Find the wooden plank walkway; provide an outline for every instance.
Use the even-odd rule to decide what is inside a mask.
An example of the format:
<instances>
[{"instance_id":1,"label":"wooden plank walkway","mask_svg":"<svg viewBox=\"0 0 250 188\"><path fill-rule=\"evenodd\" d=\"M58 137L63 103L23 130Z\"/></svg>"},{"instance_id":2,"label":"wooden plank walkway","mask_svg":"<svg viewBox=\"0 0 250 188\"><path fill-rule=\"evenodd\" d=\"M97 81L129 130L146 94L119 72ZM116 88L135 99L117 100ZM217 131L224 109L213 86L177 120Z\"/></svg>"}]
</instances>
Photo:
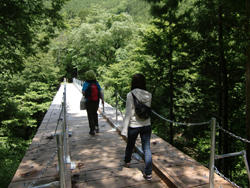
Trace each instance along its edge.
<instances>
[{"instance_id":1,"label":"wooden plank walkway","mask_svg":"<svg viewBox=\"0 0 250 188\"><path fill-rule=\"evenodd\" d=\"M79 111L79 103L81 96L81 94L73 84L67 84L67 118L69 126L69 129L72 133L70 140L71 161L76 164L76 168L72 172L72 185L79 188L86 187L106 187L110 188L129 187L156 187L168 187L154 172L153 177L153 181L149 182L144 179L142 175L144 164L138 155L134 155L132 162L131 168L126 168L122 166L126 143L117 133L113 127L99 114L99 120L100 132L94 136L90 136L88 133L89 131L86 111ZM60 111L60 106L63 90L62 86L54 99L50 108L45 116L43 121L38 131L24 157L9 187L10 188L21 188L28 187L31 185L40 185L58 180L56 146L55 136L53 139L47 139L50 135L54 134Z\"/></svg>"},{"instance_id":2,"label":"wooden plank walkway","mask_svg":"<svg viewBox=\"0 0 250 188\"><path fill-rule=\"evenodd\" d=\"M144 163L138 155L134 154L131 168L124 168L122 165L126 143L118 133L121 128L116 126L115 117L115 109L109 105L105 103L105 112L100 111L99 120L100 132L94 136L90 136L86 111L79 111L79 102L82 95L77 88L72 84L67 84L67 116L69 128L72 133L70 140L71 161L76 164L76 168L71 171L73 187L106 187L110 188L129 187L156 187L184 187L182 188L193 187L202 188L208 187L209 170L188 156L184 154L160 138L153 134L151 143L154 167L153 178L153 182L147 182L142 176L142 172L144 167ZM49 139L49 136L55 133L56 126L60 111L60 106L63 92L63 88L61 87L54 99L40 126L38 131L24 157L9 187L10 188L23 188L31 185L38 185L51 182L58 180L56 146L55 138ZM215 187L222 188L232 187L233 186L215 174ZM140 152L140 141L138 138L137 147ZM117 124L120 124L123 119L119 116Z\"/></svg>"}]
</instances>

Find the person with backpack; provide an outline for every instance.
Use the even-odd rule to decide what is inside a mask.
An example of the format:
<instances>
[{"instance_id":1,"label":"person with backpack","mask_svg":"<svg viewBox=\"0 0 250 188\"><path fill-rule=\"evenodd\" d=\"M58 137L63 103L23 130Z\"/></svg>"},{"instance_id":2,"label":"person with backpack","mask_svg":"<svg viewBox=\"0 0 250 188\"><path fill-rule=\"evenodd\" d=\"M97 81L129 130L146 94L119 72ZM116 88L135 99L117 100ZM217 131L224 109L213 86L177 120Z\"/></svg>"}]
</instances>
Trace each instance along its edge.
<instances>
[{"instance_id":1,"label":"person with backpack","mask_svg":"<svg viewBox=\"0 0 250 188\"><path fill-rule=\"evenodd\" d=\"M132 155L136 140L139 134L140 134L143 152L144 152L145 169L143 177L147 180L152 180L152 156L150 147L151 127L151 120L150 116L151 108L151 102L152 96L150 92L146 91L146 82L145 77L141 74L135 74L132 78L131 87L131 91L127 94L126 105L126 111L125 116L123 122L123 128L121 132L122 135L127 137L127 143L125 153L124 166L129 168Z\"/></svg>"},{"instance_id":2,"label":"person with backpack","mask_svg":"<svg viewBox=\"0 0 250 188\"><path fill-rule=\"evenodd\" d=\"M92 70L90 70L85 73L86 80L83 85L82 90L82 94L85 96L86 100L86 107L89 124L90 131L89 134L94 136L95 134L99 132L98 117L97 111L99 106L99 100L101 97L102 103L104 106L104 101L103 97L102 90L96 78L95 72Z\"/></svg>"}]
</instances>

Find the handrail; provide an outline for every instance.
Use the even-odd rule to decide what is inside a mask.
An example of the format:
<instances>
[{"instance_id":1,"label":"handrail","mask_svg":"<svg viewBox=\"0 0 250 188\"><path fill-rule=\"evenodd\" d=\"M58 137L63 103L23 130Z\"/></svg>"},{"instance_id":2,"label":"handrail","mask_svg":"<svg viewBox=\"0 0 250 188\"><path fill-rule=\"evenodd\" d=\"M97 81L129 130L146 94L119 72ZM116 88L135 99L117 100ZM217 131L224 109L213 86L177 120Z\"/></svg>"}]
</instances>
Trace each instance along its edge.
<instances>
[{"instance_id":1,"label":"handrail","mask_svg":"<svg viewBox=\"0 0 250 188\"><path fill-rule=\"evenodd\" d=\"M62 109L60 112L58 123L61 118L62 113L63 115L63 121L61 127L61 132L57 134L56 135L57 146L59 174L60 180L60 188L70 188L72 187L71 182L71 175L69 174L68 165L66 164L72 164L73 167L73 164L70 160L69 149L68 132L67 115L66 88L66 79L64 79L64 89L63 96Z\"/></svg>"},{"instance_id":2,"label":"handrail","mask_svg":"<svg viewBox=\"0 0 250 188\"><path fill-rule=\"evenodd\" d=\"M66 177L65 179L66 173L66 168L63 157L64 155L63 139L63 135L61 134L57 134L56 136L58 155L58 160L59 172L60 184L60 188L66 188Z\"/></svg>"},{"instance_id":3,"label":"handrail","mask_svg":"<svg viewBox=\"0 0 250 188\"><path fill-rule=\"evenodd\" d=\"M71 169L74 169L75 167L74 163L71 162L69 152L69 133L67 119L67 111L66 88L66 79L64 79L64 85L63 102L63 106L62 104L63 110L63 115L62 132L58 135L62 135L62 143L60 141L59 144L62 144L62 151L60 152L62 153L58 152L59 153L58 158L58 161L62 160L63 158L63 162L61 161L63 167L60 168L60 162L59 165L59 170L63 170L63 172L59 171L60 177L60 188L70 188L72 187L71 182L71 175L69 174L68 165L66 164L70 164ZM61 154L63 155L64 156L59 156ZM62 176L64 177L61 177Z\"/></svg>"},{"instance_id":4,"label":"handrail","mask_svg":"<svg viewBox=\"0 0 250 188\"><path fill-rule=\"evenodd\" d=\"M68 144L69 133L67 120L67 116L66 113L67 115L66 102L66 78L64 81L64 92L63 99L64 117L64 121L62 125L63 125L62 130L64 142L64 159L66 163L71 163L69 152L69 142Z\"/></svg>"},{"instance_id":5,"label":"handrail","mask_svg":"<svg viewBox=\"0 0 250 188\"><path fill-rule=\"evenodd\" d=\"M54 186L58 186L58 184L60 184L60 188L70 188L72 187L71 182L71 176L68 169L69 168L67 164L71 163L71 169L74 169L75 167L74 163L70 162L69 150L68 135L67 117L66 100L66 79L64 79L64 90L62 99L62 103L60 107L59 118L58 116L57 124L55 129L55 133L51 137L56 136L57 150L53 153L46 166L42 171L41 175L43 175L54 158L57 152L58 158L58 165L60 181L58 182L59 181L52 182L48 184L38 185L40 186L34 186L35 182L34 180L28 187L31 188L42 188ZM61 132L57 134L57 130L59 123L61 120L63 121L61 127ZM63 113L63 118L61 118L61 117Z\"/></svg>"}]
</instances>

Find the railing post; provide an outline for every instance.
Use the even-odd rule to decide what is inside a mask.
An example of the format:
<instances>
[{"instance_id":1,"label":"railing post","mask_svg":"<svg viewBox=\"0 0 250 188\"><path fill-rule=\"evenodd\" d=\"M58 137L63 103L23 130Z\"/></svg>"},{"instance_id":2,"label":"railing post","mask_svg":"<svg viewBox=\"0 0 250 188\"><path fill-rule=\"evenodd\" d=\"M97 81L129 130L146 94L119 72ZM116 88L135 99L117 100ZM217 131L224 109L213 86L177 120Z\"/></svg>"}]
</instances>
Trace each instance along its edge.
<instances>
[{"instance_id":1,"label":"railing post","mask_svg":"<svg viewBox=\"0 0 250 188\"><path fill-rule=\"evenodd\" d=\"M65 159L64 159L66 163L70 163L71 162L70 159L69 151L68 142L69 133L67 123L67 117L66 102L66 83L65 81L64 90L64 116L63 129L64 145L64 155Z\"/></svg>"},{"instance_id":2,"label":"railing post","mask_svg":"<svg viewBox=\"0 0 250 188\"><path fill-rule=\"evenodd\" d=\"M116 89L116 126L118 123L118 91Z\"/></svg>"},{"instance_id":3,"label":"railing post","mask_svg":"<svg viewBox=\"0 0 250 188\"><path fill-rule=\"evenodd\" d=\"M105 88L101 89L101 94L103 101L104 99L104 89ZM105 111L104 103L103 104L103 115Z\"/></svg>"},{"instance_id":4,"label":"railing post","mask_svg":"<svg viewBox=\"0 0 250 188\"><path fill-rule=\"evenodd\" d=\"M60 188L66 188L65 173L65 166L63 156L64 153L63 148L63 138L62 134L57 134L56 137L57 144L58 154L58 162L59 168L60 184Z\"/></svg>"},{"instance_id":5,"label":"railing post","mask_svg":"<svg viewBox=\"0 0 250 188\"><path fill-rule=\"evenodd\" d=\"M215 150L215 136L216 124L216 120L217 119L213 118L211 120L211 146L210 155L210 159L209 170L210 168L209 177L209 188L214 188L214 166Z\"/></svg>"},{"instance_id":6,"label":"railing post","mask_svg":"<svg viewBox=\"0 0 250 188\"><path fill-rule=\"evenodd\" d=\"M247 171L249 184L250 184L250 172L247 159L246 152L244 149L243 153L244 161Z\"/></svg>"}]
</instances>

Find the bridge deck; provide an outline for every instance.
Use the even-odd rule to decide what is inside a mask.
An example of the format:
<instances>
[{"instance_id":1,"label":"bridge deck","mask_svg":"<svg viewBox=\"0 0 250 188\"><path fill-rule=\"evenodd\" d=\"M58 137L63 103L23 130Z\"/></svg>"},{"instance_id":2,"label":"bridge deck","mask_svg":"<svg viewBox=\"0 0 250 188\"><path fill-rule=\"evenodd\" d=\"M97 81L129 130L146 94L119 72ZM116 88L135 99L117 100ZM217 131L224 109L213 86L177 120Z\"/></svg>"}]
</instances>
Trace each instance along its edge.
<instances>
[{"instance_id":1,"label":"bridge deck","mask_svg":"<svg viewBox=\"0 0 250 188\"><path fill-rule=\"evenodd\" d=\"M79 102L81 95L74 85L68 83L67 88L67 118L69 126L69 130L73 132L70 138L71 161L76 164L76 168L72 172L72 183L73 187L110 187L167 187L165 183L154 173L152 183L147 182L142 176L142 171L144 167L144 163L137 154L133 158L131 168L125 168L122 165L126 143L117 133L113 127L99 114L99 120L100 132L94 136L89 135L88 121L86 111L79 111ZM54 133L59 115L61 99L62 99L63 88L60 88L38 131L24 157L9 187L10 188L22 188L27 187L32 184L37 185L48 183L58 180L57 166L56 143L55 138L51 139L47 138Z\"/></svg>"},{"instance_id":2,"label":"bridge deck","mask_svg":"<svg viewBox=\"0 0 250 188\"><path fill-rule=\"evenodd\" d=\"M67 115L69 128L72 133L70 140L71 161L76 163L76 168L71 171L73 187L140 187L200 187L208 187L208 169L170 145L155 135L152 135L152 150L154 167L153 178L153 182L147 182L142 176L144 164L139 155L134 154L132 162L131 168L124 168L122 165L126 143L111 125L114 125L115 117L115 110L107 104L105 106L105 113L99 116L100 133L93 137L88 134L89 131L86 111L79 111L79 101L82 95L73 84L67 84ZM62 97L63 89L61 86L40 126L38 131L24 157L9 187L10 188L23 188L31 185L38 185L51 182L58 180L57 164L56 143L55 138L49 138L55 131L60 111L60 105ZM215 187L233 187L227 182L215 174ZM137 144L139 147L140 143L139 138ZM120 123L121 118L117 119Z\"/></svg>"}]
</instances>

